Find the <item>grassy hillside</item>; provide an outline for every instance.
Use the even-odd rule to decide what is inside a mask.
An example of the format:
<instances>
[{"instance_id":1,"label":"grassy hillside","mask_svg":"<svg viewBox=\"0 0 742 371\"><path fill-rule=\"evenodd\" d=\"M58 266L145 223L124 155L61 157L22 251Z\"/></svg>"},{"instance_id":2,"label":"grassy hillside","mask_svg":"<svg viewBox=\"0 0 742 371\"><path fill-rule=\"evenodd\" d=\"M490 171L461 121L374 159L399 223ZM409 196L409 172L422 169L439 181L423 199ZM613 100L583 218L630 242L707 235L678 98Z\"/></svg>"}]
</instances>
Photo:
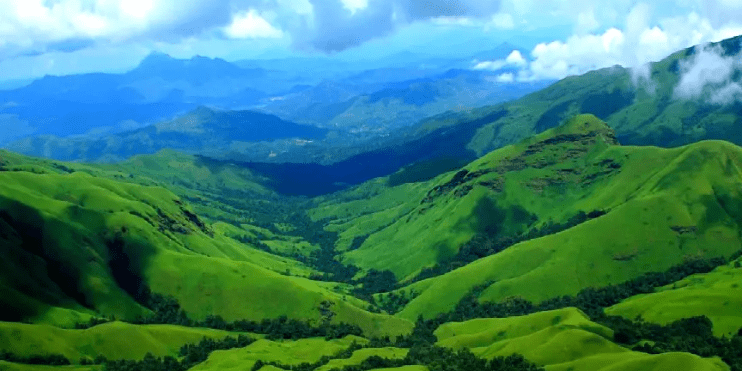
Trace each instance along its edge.
<instances>
[{"instance_id":1,"label":"grassy hillside","mask_svg":"<svg viewBox=\"0 0 742 371\"><path fill-rule=\"evenodd\" d=\"M620 141L625 144L673 147L709 139L722 139L741 145L739 104L734 102L711 102L712 87L708 87L700 97L682 98L675 92L687 67L696 63L694 58L701 53L704 46L698 46L677 52L660 61L650 65L651 83L632 83L631 71L618 67L614 67L566 78L549 87L518 100L482 110L481 116L494 109L506 109L509 114L498 120L482 126L470 141L469 148L482 155L490 151L560 124L564 120L579 112L593 114L604 120L615 130ZM727 58L733 58L739 55L741 37L736 37L707 46L706 51Z\"/></svg>"},{"instance_id":2,"label":"grassy hillside","mask_svg":"<svg viewBox=\"0 0 742 371\"><path fill-rule=\"evenodd\" d=\"M728 256L740 249L740 192L742 151L730 143L710 141L674 149L618 146L609 127L593 116L578 116L566 124L514 145L492 152L462 169L427 182L404 184L390 189L377 182L344 194L339 198L325 198L311 213L317 219L336 215L327 228L341 232L338 247L354 247L343 254L346 261L366 269L391 270L400 279L410 278L425 268L459 257L462 247L487 252L490 244L538 231L553 231L542 237L525 241L441 276L415 283L401 290L420 294L401 311L400 316L412 320L419 315L430 316L450 310L461 297L475 286L493 281L479 299L499 301L514 296L538 301L561 295L571 295L586 287L599 287L628 280L649 271L661 271L694 257ZM576 215L597 211L606 214L561 231L553 226L566 223Z\"/></svg>"},{"instance_id":3,"label":"grassy hillside","mask_svg":"<svg viewBox=\"0 0 742 371\"><path fill-rule=\"evenodd\" d=\"M681 281L660 289L656 293L641 295L628 299L617 305L608 309L606 313L632 318L639 316L647 321L665 324L683 318L704 315L713 320L715 336L730 336L736 334L742 326L742 314L739 310L742 304L742 291L739 286L742 281L742 272L738 261L727 266L721 267L710 273L695 275Z\"/></svg>"},{"instance_id":4,"label":"grassy hillside","mask_svg":"<svg viewBox=\"0 0 742 371\"><path fill-rule=\"evenodd\" d=\"M177 356L180 348L184 345L198 342L205 337L219 340L231 335L229 332L207 329L188 328L165 325L133 325L121 322L111 322L83 330L62 329L55 326L0 322L0 352L9 351L21 356L30 356L40 354L61 354L76 363L85 358L92 360L101 355L110 360L121 359L141 360L148 352L158 357Z\"/></svg>"},{"instance_id":5,"label":"grassy hillside","mask_svg":"<svg viewBox=\"0 0 742 371\"><path fill-rule=\"evenodd\" d=\"M613 130L593 115L580 115L561 126L486 155L458 171L417 182L394 182L391 177L378 179L348 191L311 200L286 199L261 216L252 212L281 198L262 186L262 179L247 170L166 151L118 165L94 166L33 159L4 152L0 174L0 248L3 254L0 282L3 320L30 321L36 324L0 323L0 347L22 355L56 352L74 361L98 355L137 361L149 351L156 356L173 356L183 344L196 342L203 337L223 338L227 332L172 326L144 326L114 322L82 330L54 328L106 314L127 320L151 313L142 303L142 288L174 297L194 320L217 314L227 321L272 319L282 315L317 325L327 321L357 324L367 337L409 334L418 315L429 318L452 309L475 286L482 288L478 300L499 302L514 297L537 301L623 281L698 257L727 256L741 249L740 228L742 221L742 150L728 142L710 141L674 149L618 146ZM647 354L628 350L613 341L613 330L592 322L578 309L568 308L525 316L442 324L435 332L439 346L457 350L466 348L484 360L518 353L548 370L670 370L678 367L702 371L728 370L722 362L685 353ZM698 314L711 315L717 334L731 334L740 322L734 311L736 268L734 264L703 276L689 278L654 294L631 298L608 312L632 317L639 313L662 323ZM337 340L315 338L287 341L261 339L244 348L216 351L193 370L250 368L258 361L294 365L319 361L323 355L336 357L320 369L360 365L375 356L403 361L412 353L403 342L355 350L340 358L354 340L363 346L368 340L352 336ZM399 290L417 294L396 316L368 312L369 303L348 294L357 282L321 282L307 278L318 270L289 258L292 253L298 259L337 256L363 269L392 270L407 285ZM462 265L447 273L420 281L412 278L426 268L447 262ZM323 224L327 230L317 245L302 237ZM682 310L662 308L658 301L670 308L682 301L692 303ZM470 263L461 253L486 255ZM495 247L508 241L522 241L500 251ZM303 219L290 219L314 204ZM715 302L703 310L702 299ZM423 366L405 366L404 370L421 370ZM575 215L592 215L573 223ZM694 306L691 290L700 295Z\"/></svg>"},{"instance_id":6,"label":"grassy hillside","mask_svg":"<svg viewBox=\"0 0 742 371\"><path fill-rule=\"evenodd\" d=\"M364 343L365 339L354 337L347 338L330 341L315 338L289 342L276 342L265 340L260 340L245 348L232 350L213 352L207 361L191 369L195 371L218 370L240 370L249 369L259 360L266 362L276 361L288 365L297 365L303 363L312 363L317 361L323 356L331 356L349 347L353 342Z\"/></svg>"},{"instance_id":7,"label":"grassy hillside","mask_svg":"<svg viewBox=\"0 0 742 371\"><path fill-rule=\"evenodd\" d=\"M318 322L324 317L319 304L329 302L333 320L356 323L372 334L395 334L408 331L412 324L403 320L364 311L367 303L333 292L334 286L297 277L288 277L275 272L288 270L299 273L309 270L296 263L261 252L217 232L176 195L163 188L116 181L73 170L50 173L45 167L32 164L26 169L10 165L0 175L0 197L3 261L1 282L4 320L28 320L67 325L94 315L106 315L129 320L149 312L138 303L141 289L147 287L155 292L174 296L190 314L203 319L207 314L222 315L226 320L274 318L283 315L293 318Z\"/></svg>"},{"instance_id":8,"label":"grassy hillside","mask_svg":"<svg viewBox=\"0 0 742 371\"><path fill-rule=\"evenodd\" d=\"M25 365L13 363L2 361L0 361L0 370L5 371L57 371L61 370L80 371L97 371L102 370L102 366L75 366L55 367L51 366L31 365Z\"/></svg>"},{"instance_id":9,"label":"grassy hillside","mask_svg":"<svg viewBox=\"0 0 742 371\"><path fill-rule=\"evenodd\" d=\"M441 177L430 184L426 196L407 201L416 207L401 217L384 219L389 225L368 237L359 248L344 255L347 260L364 268L391 269L399 278L405 278L457 253L458 249L476 235L483 233L496 238L517 235L555 223L561 223L579 213L597 210L610 211L607 215L538 242L530 240L525 246L552 245L552 249L532 255L528 260L532 267L538 267L553 254L568 256L584 249L607 258L609 266L598 266L599 259L578 259L593 264L595 284L627 278L629 268L664 260L681 261L683 255L702 253L714 255L731 253L740 247L737 224L739 217L735 209L723 203L739 198L737 187L740 152L735 146L720 142L708 142L673 150L645 147L618 147L609 128L593 117L579 116L567 124L517 144L493 152L472 163L459 172ZM651 239L662 248L682 248L682 253L667 257L658 249L641 246ZM695 226L693 233L680 233L672 227ZM624 267L618 276L609 277L618 263ZM524 248L516 247L502 253L506 256ZM588 246L602 246L599 251ZM523 265L525 272L533 269ZM665 263L653 267L670 266ZM566 283L575 287L582 284Z\"/></svg>"},{"instance_id":10,"label":"grassy hillside","mask_svg":"<svg viewBox=\"0 0 742 371\"><path fill-rule=\"evenodd\" d=\"M435 333L438 339L438 344L455 349L469 348L476 355L487 358L518 353L537 364L546 366L547 370L705 370L728 370L727 366L716 360L702 358L683 353L668 353L661 356L653 356L629 350L612 343L613 334L611 330L592 322L578 310L571 307L561 310L537 313L532 315L499 319L478 319L465 322L443 324Z\"/></svg>"}]
</instances>

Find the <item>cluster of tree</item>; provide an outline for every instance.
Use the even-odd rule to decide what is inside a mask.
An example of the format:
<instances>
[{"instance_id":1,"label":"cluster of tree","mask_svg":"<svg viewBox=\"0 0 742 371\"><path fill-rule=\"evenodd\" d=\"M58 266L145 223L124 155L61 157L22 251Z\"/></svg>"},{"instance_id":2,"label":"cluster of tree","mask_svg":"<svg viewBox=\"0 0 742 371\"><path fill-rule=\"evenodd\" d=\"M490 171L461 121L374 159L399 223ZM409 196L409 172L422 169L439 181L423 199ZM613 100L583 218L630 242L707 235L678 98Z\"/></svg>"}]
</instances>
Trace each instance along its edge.
<instances>
[{"instance_id":1,"label":"cluster of tree","mask_svg":"<svg viewBox=\"0 0 742 371\"><path fill-rule=\"evenodd\" d=\"M361 247L363 243L367 240L370 235L368 234L364 234L366 235L357 236L353 239L347 251L351 251L356 250Z\"/></svg>"},{"instance_id":2,"label":"cluster of tree","mask_svg":"<svg viewBox=\"0 0 742 371\"><path fill-rule=\"evenodd\" d=\"M256 340L240 334L237 338L229 337L222 340L217 340L205 338L198 344L189 344L182 347L179 352L180 359L171 356L163 357L156 357L149 353L141 361L129 360L125 360L105 361L103 370L111 371L185 371L200 363L205 361L211 353L217 350L224 350L247 347Z\"/></svg>"},{"instance_id":3,"label":"cluster of tree","mask_svg":"<svg viewBox=\"0 0 742 371\"><path fill-rule=\"evenodd\" d=\"M267 365L274 366L281 369L295 371L312 371L327 364L332 360L337 359L347 359L351 357L355 351L356 351L365 347L354 341L349 347L332 356L322 356L318 361L311 363L306 362L296 365L289 365L274 361L270 362L266 362L259 360L254 364L251 370L253 371L257 371Z\"/></svg>"},{"instance_id":4,"label":"cluster of tree","mask_svg":"<svg viewBox=\"0 0 742 371\"><path fill-rule=\"evenodd\" d=\"M77 323L74 325L74 329L82 330L83 329L88 329L102 324L111 322L115 320L114 318L91 317L88 321L89 322L83 322Z\"/></svg>"},{"instance_id":5,"label":"cluster of tree","mask_svg":"<svg viewBox=\"0 0 742 371\"><path fill-rule=\"evenodd\" d=\"M230 331L251 332L265 334L268 339L295 339L315 337L323 337L327 339L341 338L350 335L362 335L362 330L358 326L345 323L333 324L325 321L314 327L310 322L293 319L289 319L285 316L271 319L264 319L260 321L240 320L227 322L220 316L209 315L202 321L192 320L181 307L175 298L155 293L148 293L147 307L154 312L148 316L138 318L132 323L141 324L169 324L190 327L202 327Z\"/></svg>"},{"instance_id":6,"label":"cluster of tree","mask_svg":"<svg viewBox=\"0 0 742 371\"><path fill-rule=\"evenodd\" d=\"M269 246L256 237L245 235L241 235L243 236L238 236L232 237L240 242L251 246L259 250L267 252L272 254L276 254Z\"/></svg>"},{"instance_id":7,"label":"cluster of tree","mask_svg":"<svg viewBox=\"0 0 742 371\"><path fill-rule=\"evenodd\" d=\"M39 355L21 356L7 352L0 352L0 360L9 362L25 364L38 365L61 366L70 365L71 363L69 359L62 355L58 354L47 354Z\"/></svg>"},{"instance_id":8,"label":"cluster of tree","mask_svg":"<svg viewBox=\"0 0 742 371\"><path fill-rule=\"evenodd\" d=\"M357 286L353 291L354 295L369 302L373 302L372 294L376 293L392 291L398 287L396 276L389 270L380 271L375 269L371 269L362 277L354 282Z\"/></svg>"},{"instance_id":9,"label":"cluster of tree","mask_svg":"<svg viewBox=\"0 0 742 371\"><path fill-rule=\"evenodd\" d=\"M603 315L603 309L616 304L625 299L635 295L654 292L655 288L667 285L680 280L693 274L706 273L721 265L726 264L729 260L722 258L690 260L672 267L664 272L656 272L648 273L623 283L599 288L586 288L580 291L577 295L557 297L535 304L517 297L498 303L489 302L479 303L478 296L489 284L478 287L461 299L452 312L440 315L434 320L438 323L466 320L476 318L501 318L569 307L577 307L593 318L598 318Z\"/></svg>"},{"instance_id":10,"label":"cluster of tree","mask_svg":"<svg viewBox=\"0 0 742 371\"><path fill-rule=\"evenodd\" d=\"M402 293L390 292L378 300L373 296L370 297L370 302L375 306L389 314L395 314L405 307L408 303L420 294L412 289L409 293Z\"/></svg>"},{"instance_id":11,"label":"cluster of tree","mask_svg":"<svg viewBox=\"0 0 742 371\"><path fill-rule=\"evenodd\" d=\"M581 211L563 223L553 223L551 220L540 228L533 228L524 233L517 235L502 235L483 232L478 233L470 240L462 246L456 254L438 263L432 267L425 268L410 282L415 282L441 275L466 265L481 258L498 253L518 243L529 240L542 237L560 232L566 230L590 220L604 215L606 211L598 210L587 213Z\"/></svg>"},{"instance_id":12,"label":"cluster of tree","mask_svg":"<svg viewBox=\"0 0 742 371\"><path fill-rule=\"evenodd\" d=\"M425 366L432 371L486 370L499 371L543 371L541 367L527 361L521 356L516 354L506 357L498 357L489 361L476 357L468 348L457 351L433 345L435 337L431 338L427 335L423 337L408 336L400 343L391 342L387 339L373 339L365 347L354 343L349 347L332 357L324 356L316 362L291 365L274 362L257 361L251 370L257 371L267 365L293 371L312 371L324 366L334 359L349 359L355 351L364 348L376 348L403 345L408 342L412 344L409 352L404 358L396 359L383 358L379 356L371 356L358 365L352 365L333 369L333 371L366 371L374 369L391 368L413 365L420 365Z\"/></svg>"},{"instance_id":13,"label":"cluster of tree","mask_svg":"<svg viewBox=\"0 0 742 371\"><path fill-rule=\"evenodd\" d=\"M430 321L419 318L411 335L404 337L398 337L395 343L399 346L412 347L421 343L431 343L435 341L434 330L440 325L447 322L468 320L478 318L502 318L570 307L576 307L582 310L594 321L614 330L614 341L631 347L643 340L651 341L653 345L643 344L634 347L635 350L652 353L677 352L688 352L704 357L718 356L730 366L732 371L742 371L742 329L730 339L713 337L711 321L705 316L683 319L664 326L605 314L604 309L634 295L653 292L655 288L667 285L680 280L693 274L706 273L741 256L742 250L729 259L717 258L687 261L660 273L648 273L624 283L600 288L587 288L581 291L575 296L563 296L535 304L521 298L512 298L501 303L479 302L478 296L491 282L476 287L457 304L453 311L439 315Z\"/></svg>"},{"instance_id":14,"label":"cluster of tree","mask_svg":"<svg viewBox=\"0 0 742 371\"><path fill-rule=\"evenodd\" d=\"M412 347L404 359L388 359L377 356L372 356L366 359L359 365L346 366L341 369L333 369L339 371L365 371L384 368L394 368L412 365L419 365L426 366L429 371L466 371L473 370L496 371L541 371L545 369L526 360L520 355L515 354L505 357L499 357L489 360L478 358L467 348L457 351L432 345L423 345Z\"/></svg>"},{"instance_id":15,"label":"cluster of tree","mask_svg":"<svg viewBox=\"0 0 742 371\"><path fill-rule=\"evenodd\" d=\"M742 327L736 335L729 338L724 337L720 338L714 336L712 332L713 325L710 319L704 316L682 319L663 326L639 320L633 321L621 317L607 316L602 316L597 321L615 330L614 338L616 342L628 345L633 345L643 340L651 341L634 346L633 350L654 354L670 352L688 352L704 357L719 357L730 366L730 371L742 371Z\"/></svg>"}]
</instances>

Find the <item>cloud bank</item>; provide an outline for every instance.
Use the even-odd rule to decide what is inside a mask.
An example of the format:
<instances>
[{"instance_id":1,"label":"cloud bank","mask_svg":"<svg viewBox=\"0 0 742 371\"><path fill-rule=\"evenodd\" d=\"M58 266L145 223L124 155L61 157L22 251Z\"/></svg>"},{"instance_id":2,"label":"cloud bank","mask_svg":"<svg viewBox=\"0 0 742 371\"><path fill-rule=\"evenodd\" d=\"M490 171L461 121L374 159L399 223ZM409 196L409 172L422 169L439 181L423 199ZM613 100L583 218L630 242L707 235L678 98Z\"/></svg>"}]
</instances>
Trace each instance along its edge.
<instances>
[{"instance_id":1,"label":"cloud bank","mask_svg":"<svg viewBox=\"0 0 742 371\"><path fill-rule=\"evenodd\" d=\"M92 42L109 42L118 43L142 40L161 42L174 42L193 37L213 36L238 39L290 37L298 48L332 52L340 51L389 34L410 23L446 17L468 20L475 19L490 19L499 11L501 1L457 0L434 0L428 1L406 0L188 0L5 0L0 3L0 57L59 50L70 51L89 46Z\"/></svg>"},{"instance_id":2,"label":"cloud bank","mask_svg":"<svg viewBox=\"0 0 742 371\"><path fill-rule=\"evenodd\" d=\"M464 27L481 36L492 37L498 43L525 32L536 34L543 29L537 45L519 57L523 60L475 61L473 68L495 70L504 66L520 70L512 75L515 80L557 79L595 69L617 65L632 68L635 84L650 86L648 63L662 58L676 50L702 43L742 34L742 0L646 0L638 3L634 0L608 0L598 3L591 0L330 0L1 0L0 5L0 62L18 57L106 48L155 49L163 44L180 45L191 54L198 54L210 41L231 42L235 40L290 45L299 50L335 53L390 35L413 23L429 23L438 27ZM563 27L569 25L558 37L549 31L549 27Z\"/></svg>"},{"instance_id":3,"label":"cloud bank","mask_svg":"<svg viewBox=\"0 0 742 371\"><path fill-rule=\"evenodd\" d=\"M681 78L674 91L675 98L696 100L701 99L711 104L724 105L738 101L742 101L742 86L739 75L742 68L742 62L739 54L725 57L723 49L717 45L713 47L707 45L696 48L696 52L691 59L680 64Z\"/></svg>"}]
</instances>

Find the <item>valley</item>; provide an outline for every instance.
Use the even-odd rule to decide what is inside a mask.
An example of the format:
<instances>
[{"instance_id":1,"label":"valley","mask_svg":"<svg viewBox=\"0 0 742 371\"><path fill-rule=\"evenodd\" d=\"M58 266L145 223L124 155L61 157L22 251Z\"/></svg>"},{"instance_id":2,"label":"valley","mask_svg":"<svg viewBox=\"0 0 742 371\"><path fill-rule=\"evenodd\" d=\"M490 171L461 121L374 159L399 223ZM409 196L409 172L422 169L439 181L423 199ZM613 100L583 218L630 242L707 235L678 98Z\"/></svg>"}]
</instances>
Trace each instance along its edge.
<instances>
[{"instance_id":1,"label":"valley","mask_svg":"<svg viewBox=\"0 0 742 371\"><path fill-rule=\"evenodd\" d=\"M352 87L310 76L270 83L274 70L204 57L185 61L158 54L147 57L137 69L121 75L86 76L123 95L159 80L164 93L178 83L178 69L198 77L179 91L193 98L204 84L231 81L203 102L191 99L170 116L114 133L62 137L50 129L45 135L13 139L0 154L0 370L151 370L356 371L521 370L525 371L654 370L742 371L742 138L739 100L719 105L715 86L688 100L676 97L688 69L706 52L721 58L739 58L741 37L682 50L648 66L655 86L636 86L628 69L614 66L558 80L489 89L486 72L462 72L447 64L424 76L409 76L414 68L349 70L341 82L361 81ZM90 99L85 85L75 90L76 77L39 79L24 89L2 93L20 96L32 89L61 90L57 83ZM247 81L266 90L249 103L208 107L207 103L232 97ZM288 92L285 98L257 109L247 107L268 95ZM137 105L161 100L137 96ZM359 133L359 123L379 131ZM294 90L297 81L315 84ZM319 101L322 94L331 94L336 100ZM358 121L341 121L343 115L354 116Z\"/></svg>"}]
</instances>

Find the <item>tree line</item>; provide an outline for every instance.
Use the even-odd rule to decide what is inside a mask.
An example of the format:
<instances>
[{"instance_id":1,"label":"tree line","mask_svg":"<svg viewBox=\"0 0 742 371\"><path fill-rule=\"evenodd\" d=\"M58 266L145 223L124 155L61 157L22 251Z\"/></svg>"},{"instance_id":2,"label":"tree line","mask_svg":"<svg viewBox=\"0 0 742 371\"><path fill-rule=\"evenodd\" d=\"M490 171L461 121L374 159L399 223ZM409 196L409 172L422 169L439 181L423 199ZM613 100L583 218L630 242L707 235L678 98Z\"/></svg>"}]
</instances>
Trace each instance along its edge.
<instances>
[{"instance_id":1,"label":"tree line","mask_svg":"<svg viewBox=\"0 0 742 371\"><path fill-rule=\"evenodd\" d=\"M622 317L605 315L604 309L635 295L654 292L655 288L665 286L694 274L707 273L742 256L742 250L727 259L722 258L700 259L691 260L672 267L666 271L649 273L623 283L599 288L588 288L581 290L576 296L564 296L551 299L536 304L521 298L511 298L503 302L480 302L477 297L492 283L487 283L475 288L460 300L452 311L441 314L430 320L419 318L411 335L398 338L396 343L403 345L413 345L419 342L429 342L436 337L432 333L443 323L464 321L477 318L503 318L571 307L575 307L583 311L591 320L614 330L614 341L636 350L649 353L686 352L705 357L718 356L731 367L731 371L742 371L742 328L732 338L716 338L712 332L712 322L705 316L682 319L666 325L662 325L646 322L640 319L630 320ZM643 340L649 340L654 344L636 344Z\"/></svg>"},{"instance_id":2,"label":"tree line","mask_svg":"<svg viewBox=\"0 0 742 371\"><path fill-rule=\"evenodd\" d=\"M209 315L203 320L195 320L189 317L174 297L155 293L147 292L146 307L151 310L152 314L145 316L140 316L132 321L133 324L165 324L192 327L208 328L233 332L248 332L265 334L267 339L275 340L284 339L298 339L316 337L323 337L327 339L337 339L350 335L363 336L363 331L359 326L346 323L333 324L323 320L319 325L314 325L308 321L303 321L291 319L284 315L277 318L264 319L260 321L240 320L229 322L217 315ZM80 329L89 328L114 319L93 318L88 322L76 324L75 328Z\"/></svg>"},{"instance_id":3,"label":"tree line","mask_svg":"<svg viewBox=\"0 0 742 371\"><path fill-rule=\"evenodd\" d=\"M189 344L182 347L179 352L180 359L171 356L161 357L156 357L149 353L141 361L131 360L122 360L104 361L104 371L185 371L206 360L213 351L220 350L226 350L246 347L253 343L255 339L240 334L237 338L232 337L228 337L222 340L217 340L205 338L197 344Z\"/></svg>"}]
</instances>

